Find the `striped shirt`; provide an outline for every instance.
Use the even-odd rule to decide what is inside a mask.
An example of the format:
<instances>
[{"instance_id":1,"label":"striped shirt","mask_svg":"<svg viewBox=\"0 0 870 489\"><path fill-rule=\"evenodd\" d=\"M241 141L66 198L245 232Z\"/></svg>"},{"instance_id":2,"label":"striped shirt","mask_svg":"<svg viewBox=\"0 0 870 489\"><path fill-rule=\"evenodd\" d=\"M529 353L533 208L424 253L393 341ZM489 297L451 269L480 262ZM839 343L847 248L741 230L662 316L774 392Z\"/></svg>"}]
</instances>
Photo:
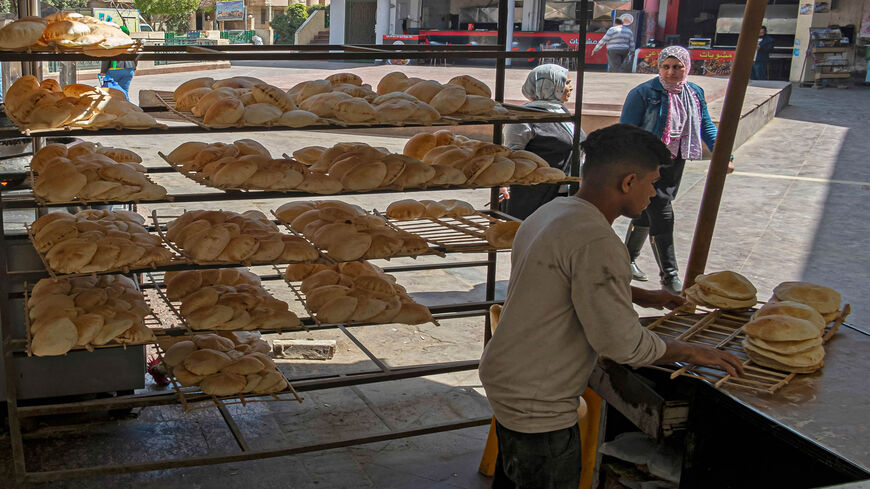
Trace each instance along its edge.
<instances>
[{"instance_id":1,"label":"striped shirt","mask_svg":"<svg viewBox=\"0 0 870 489\"><path fill-rule=\"evenodd\" d=\"M608 29L604 37L599 41L599 45L607 45L608 49L627 49L631 51L635 50L635 44L634 35L630 28L621 25L617 25Z\"/></svg>"}]
</instances>

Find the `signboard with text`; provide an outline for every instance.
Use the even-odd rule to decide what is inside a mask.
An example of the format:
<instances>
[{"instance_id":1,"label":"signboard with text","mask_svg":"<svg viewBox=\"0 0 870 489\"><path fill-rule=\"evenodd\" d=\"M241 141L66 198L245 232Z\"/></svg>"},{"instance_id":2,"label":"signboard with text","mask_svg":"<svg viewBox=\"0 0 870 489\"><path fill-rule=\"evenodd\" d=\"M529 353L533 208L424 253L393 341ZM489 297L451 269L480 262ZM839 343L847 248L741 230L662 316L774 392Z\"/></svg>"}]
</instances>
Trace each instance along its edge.
<instances>
[{"instance_id":1,"label":"signboard with text","mask_svg":"<svg viewBox=\"0 0 870 489\"><path fill-rule=\"evenodd\" d=\"M578 50L579 34L575 32L514 32L512 51ZM421 43L444 44L462 44L480 45L495 44L497 40L497 31L450 31L420 30ZM597 43L605 35L602 33L588 33L585 44L585 60L587 64L607 64L606 51L602 49L593 56L592 51ZM521 63L536 64L537 60L533 58L526 59L514 59L513 63Z\"/></svg>"},{"instance_id":2,"label":"signboard with text","mask_svg":"<svg viewBox=\"0 0 870 489\"><path fill-rule=\"evenodd\" d=\"M236 0L234 1L226 1L216 2L215 7L216 5L215 21L222 21L245 20L245 6L243 0Z\"/></svg>"},{"instance_id":3,"label":"signboard with text","mask_svg":"<svg viewBox=\"0 0 870 489\"><path fill-rule=\"evenodd\" d=\"M717 76L730 76L734 57L735 51L731 50L701 49L690 50L692 62L690 75ZM658 74L658 56L662 49L654 48L642 48L637 50L635 68L634 72L641 73Z\"/></svg>"}]
</instances>

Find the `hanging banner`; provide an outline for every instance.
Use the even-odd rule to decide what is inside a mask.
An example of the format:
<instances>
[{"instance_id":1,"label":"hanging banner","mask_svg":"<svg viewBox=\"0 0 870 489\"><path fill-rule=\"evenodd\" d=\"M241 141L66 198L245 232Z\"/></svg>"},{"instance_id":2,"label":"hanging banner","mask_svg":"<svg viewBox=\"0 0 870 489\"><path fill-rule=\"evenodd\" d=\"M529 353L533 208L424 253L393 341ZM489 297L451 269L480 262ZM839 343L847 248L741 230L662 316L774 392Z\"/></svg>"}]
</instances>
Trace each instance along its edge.
<instances>
[{"instance_id":1,"label":"hanging banner","mask_svg":"<svg viewBox=\"0 0 870 489\"><path fill-rule=\"evenodd\" d=\"M731 72L735 51L731 50L701 49L690 49L692 63L690 75L716 76L729 76ZM635 72L641 73L658 74L658 57L661 49L642 48L637 50Z\"/></svg>"},{"instance_id":2,"label":"hanging banner","mask_svg":"<svg viewBox=\"0 0 870 489\"><path fill-rule=\"evenodd\" d=\"M222 21L245 20L245 6L243 0L236 0L234 1L226 1L216 2L216 8L215 21Z\"/></svg>"}]
</instances>

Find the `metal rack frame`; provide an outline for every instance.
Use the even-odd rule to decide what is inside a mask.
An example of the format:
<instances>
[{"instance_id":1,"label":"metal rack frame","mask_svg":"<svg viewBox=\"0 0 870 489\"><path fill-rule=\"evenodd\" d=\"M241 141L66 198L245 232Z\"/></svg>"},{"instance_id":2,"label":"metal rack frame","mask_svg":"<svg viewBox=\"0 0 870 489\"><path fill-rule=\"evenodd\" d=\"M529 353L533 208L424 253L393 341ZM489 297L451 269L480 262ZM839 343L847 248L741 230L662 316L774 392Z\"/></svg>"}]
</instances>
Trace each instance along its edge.
<instances>
[{"instance_id":1,"label":"metal rack frame","mask_svg":"<svg viewBox=\"0 0 870 489\"><path fill-rule=\"evenodd\" d=\"M10 245L17 245L17 251L26 250L26 235L12 233L8 235L5 231L0 234L0 341L6 376L6 394L14 474L17 481L36 482L70 478L218 464L297 454L490 424L489 417L319 444L270 450L251 450L228 410L218 408L241 451L232 454L32 472L26 470L20 420L24 418L179 404L176 392L136 394L103 399L72 402L19 401L13 359L25 355L26 339L14 338L9 314L10 300L22 297L25 281L34 282L49 275L45 270L9 270L10 263L20 257L12 256ZM265 46L232 45L222 46L145 46L139 53L118 55L115 60L377 60L398 55L410 59L492 59L496 61L494 99L504 102L506 59L552 57L554 52L506 52L507 0L499 0L499 29L496 44L483 46L411 46L389 45ZM289 379L296 391L301 392L472 370L478 367L479 359L392 367L379 358L351 333L352 328L377 326L369 324L350 325L320 324L307 321L308 330L339 329L379 368L372 370ZM384 267L387 273L470 267L486 267L485 301L429 307L437 320L484 316L484 342L490 337L488 308L495 302L496 251L489 251L485 259L445 263L425 263ZM104 129L92 131L64 130L35 131L24 135L33 137L35 150L39 148L39 138L53 136L94 136L148 134L187 134L191 133L314 130L342 131L356 126L318 126L314 129L278 127L207 129L187 123L162 129L128 130ZM309 193L259 191L239 192L211 190L171 196L174 203L312 197ZM585 49L557 52L562 57L576 59L575 113L534 118L534 122L572 122L580 128ZM38 73L38 63L45 61L76 61L94 59L83 54L71 53L18 53L0 52L0 62L26 62L26 72ZM39 207L62 207L69 204L41 204L32 196L0 191L0 226L4 226L3 210L12 209L35 209ZM524 121L524 119L502 119L455 121L443 125L493 125L493 143L501 144L503 124ZM154 268L149 274L169 270L215 268L228 265L204 266L181 264ZM584 40L588 0L579 0L580 38ZM23 134L16 128L0 128L0 138L20 138ZM579 176L579 152L572 153L570 175ZM261 274L261 280L283 280L281 270L275 267L275 274ZM31 15L39 13L34 1L21 0ZM151 168L148 173L175 173L174 168ZM498 188L491 188L492 211L497 206ZM363 193L379 194L397 192L393 190L377 190ZM368 124L360 127L396 127L392 125ZM156 283L145 281L142 289L154 288ZM579 143L580 131L574 131L574 146ZM338 195L358 195L362 192L344 192Z\"/></svg>"}]
</instances>

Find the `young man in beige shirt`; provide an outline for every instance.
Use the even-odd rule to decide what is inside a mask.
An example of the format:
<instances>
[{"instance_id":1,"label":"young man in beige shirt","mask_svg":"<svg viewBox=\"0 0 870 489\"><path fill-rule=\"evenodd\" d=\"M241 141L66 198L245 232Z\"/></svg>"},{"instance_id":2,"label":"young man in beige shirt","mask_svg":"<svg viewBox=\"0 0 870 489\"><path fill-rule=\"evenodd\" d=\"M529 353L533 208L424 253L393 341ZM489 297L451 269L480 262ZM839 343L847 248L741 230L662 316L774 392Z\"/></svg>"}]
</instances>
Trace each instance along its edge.
<instances>
[{"instance_id":1,"label":"young man in beige shirt","mask_svg":"<svg viewBox=\"0 0 870 489\"><path fill-rule=\"evenodd\" d=\"M511 256L512 267L507 296L497 329L482 356L479 373L497 421L499 455L493 488L545 489L577 489L580 476L580 444L576 410L599 355L632 366L680 361L722 367L734 376L743 373L739 358L719 350L680 342L663 340L640 324L632 303L646 307L673 308L683 303L683 299L664 291L650 291L631 287L630 258L623 243L610 227L618 216L638 217L656 192L652 184L658 179L659 168L672 162L666 146L652 134L634 126L619 124L592 132L580 146L585 154L582 183L576 195L559 198L545 205L526 219L516 234Z\"/></svg>"}]
</instances>

